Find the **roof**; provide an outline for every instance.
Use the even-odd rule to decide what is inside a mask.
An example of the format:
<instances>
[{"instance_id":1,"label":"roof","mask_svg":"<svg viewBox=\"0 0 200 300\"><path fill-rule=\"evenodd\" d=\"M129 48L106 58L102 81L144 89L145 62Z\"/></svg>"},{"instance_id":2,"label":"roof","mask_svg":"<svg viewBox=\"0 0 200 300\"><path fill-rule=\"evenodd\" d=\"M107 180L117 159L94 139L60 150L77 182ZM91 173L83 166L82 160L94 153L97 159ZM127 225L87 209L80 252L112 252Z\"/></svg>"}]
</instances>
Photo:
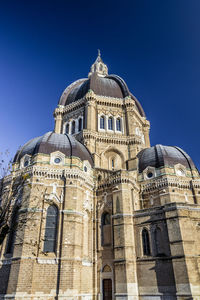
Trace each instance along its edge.
<instances>
[{"instance_id":1,"label":"roof","mask_svg":"<svg viewBox=\"0 0 200 300\"><path fill-rule=\"evenodd\" d=\"M76 81L66 88L61 96L59 101L59 105L65 106L74 102L84 97L89 90L91 90L97 95L111 97L118 98L119 100L129 96L135 101L137 109L141 116L145 117L144 111L138 100L130 93L128 88L124 80L120 76L114 75L100 76L97 72L93 72L89 78L81 79Z\"/></svg>"},{"instance_id":2,"label":"roof","mask_svg":"<svg viewBox=\"0 0 200 300\"><path fill-rule=\"evenodd\" d=\"M38 153L47 154L49 154L53 152L58 151L62 152L65 156L71 157L73 156L78 157L82 160L88 160L93 167L93 159L91 154L87 148L82 144L76 140L73 136L66 134L60 134L50 131L39 137L34 138L29 141L23 146L19 149L14 158L14 162L19 162L22 157L26 154L31 155L31 156Z\"/></svg>"},{"instance_id":3,"label":"roof","mask_svg":"<svg viewBox=\"0 0 200 300\"><path fill-rule=\"evenodd\" d=\"M171 146L170 146L157 145L152 147L144 149L138 153L137 158L138 156L139 162L139 173L146 169L145 168L149 166L157 168L164 166L173 166L179 163L186 167L187 168L192 169L196 169L196 168L192 160L189 155L180 148L179 147Z\"/></svg>"}]
</instances>

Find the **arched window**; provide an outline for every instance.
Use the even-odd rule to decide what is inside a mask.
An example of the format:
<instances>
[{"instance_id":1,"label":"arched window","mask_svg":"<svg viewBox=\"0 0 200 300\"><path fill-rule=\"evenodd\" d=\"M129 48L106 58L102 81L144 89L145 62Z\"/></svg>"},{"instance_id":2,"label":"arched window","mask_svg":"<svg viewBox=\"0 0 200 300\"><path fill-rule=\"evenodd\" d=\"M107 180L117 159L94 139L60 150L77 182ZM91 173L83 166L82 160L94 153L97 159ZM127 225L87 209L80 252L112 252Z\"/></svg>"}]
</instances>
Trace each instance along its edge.
<instances>
[{"instance_id":1,"label":"arched window","mask_svg":"<svg viewBox=\"0 0 200 300\"><path fill-rule=\"evenodd\" d=\"M162 232L160 228L158 227L157 227L154 232L154 234L155 248L156 254L155 252L156 256L164 256L165 254L164 255L163 241Z\"/></svg>"},{"instance_id":2,"label":"arched window","mask_svg":"<svg viewBox=\"0 0 200 300\"><path fill-rule=\"evenodd\" d=\"M56 206L54 205L50 205L47 210L46 225L45 231L44 248L44 252L55 252L56 248L57 232L58 213L58 210Z\"/></svg>"},{"instance_id":3,"label":"arched window","mask_svg":"<svg viewBox=\"0 0 200 300\"><path fill-rule=\"evenodd\" d=\"M78 131L81 131L82 129L82 118L80 118L78 122Z\"/></svg>"},{"instance_id":4,"label":"arched window","mask_svg":"<svg viewBox=\"0 0 200 300\"><path fill-rule=\"evenodd\" d=\"M69 123L67 123L66 126L66 131L65 129L66 134L69 134Z\"/></svg>"},{"instance_id":5,"label":"arched window","mask_svg":"<svg viewBox=\"0 0 200 300\"><path fill-rule=\"evenodd\" d=\"M103 246L107 246L111 244L111 223L110 214L108 213L104 213L102 216L102 223L101 221L102 227L102 244Z\"/></svg>"},{"instance_id":6,"label":"arched window","mask_svg":"<svg viewBox=\"0 0 200 300\"><path fill-rule=\"evenodd\" d=\"M71 134L74 134L75 132L75 128L76 124L74 120L72 123L72 129Z\"/></svg>"},{"instance_id":7,"label":"arched window","mask_svg":"<svg viewBox=\"0 0 200 300\"><path fill-rule=\"evenodd\" d=\"M117 118L116 123L116 129L117 131L121 131L121 119L119 118Z\"/></svg>"},{"instance_id":8,"label":"arched window","mask_svg":"<svg viewBox=\"0 0 200 300\"><path fill-rule=\"evenodd\" d=\"M108 119L108 128L109 130L113 130L113 119L114 118L110 117Z\"/></svg>"},{"instance_id":9,"label":"arched window","mask_svg":"<svg viewBox=\"0 0 200 300\"><path fill-rule=\"evenodd\" d=\"M101 116L100 119L100 129L105 129L105 120L104 116Z\"/></svg>"},{"instance_id":10,"label":"arched window","mask_svg":"<svg viewBox=\"0 0 200 300\"><path fill-rule=\"evenodd\" d=\"M150 250L149 235L147 229L143 229L142 232L142 237L143 251L143 255L145 255L149 256L150 254Z\"/></svg>"},{"instance_id":11,"label":"arched window","mask_svg":"<svg viewBox=\"0 0 200 300\"><path fill-rule=\"evenodd\" d=\"M111 160L112 169L114 169L115 165L115 162L113 158Z\"/></svg>"},{"instance_id":12,"label":"arched window","mask_svg":"<svg viewBox=\"0 0 200 300\"><path fill-rule=\"evenodd\" d=\"M19 207L15 207L12 215L11 223L9 231L10 231L8 236L6 248L6 253L8 254L12 254L14 249L14 245L16 237L16 233L18 221L18 215Z\"/></svg>"}]
</instances>

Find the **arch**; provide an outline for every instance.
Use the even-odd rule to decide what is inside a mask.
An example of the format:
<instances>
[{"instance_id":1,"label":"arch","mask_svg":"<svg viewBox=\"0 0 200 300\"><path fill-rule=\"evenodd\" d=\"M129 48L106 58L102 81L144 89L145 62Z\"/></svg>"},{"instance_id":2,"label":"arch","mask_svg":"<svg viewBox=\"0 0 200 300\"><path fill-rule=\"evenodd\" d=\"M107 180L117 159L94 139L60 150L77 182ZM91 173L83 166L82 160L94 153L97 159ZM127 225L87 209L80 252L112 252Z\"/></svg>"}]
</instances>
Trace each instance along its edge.
<instances>
[{"instance_id":1,"label":"arch","mask_svg":"<svg viewBox=\"0 0 200 300\"><path fill-rule=\"evenodd\" d=\"M116 170L125 168L125 161L124 154L120 151L114 147L110 146L109 146L100 154L101 160L101 167L107 169L113 170L112 165L112 159L114 159L114 169Z\"/></svg>"},{"instance_id":2,"label":"arch","mask_svg":"<svg viewBox=\"0 0 200 300\"><path fill-rule=\"evenodd\" d=\"M46 223L45 231L44 244L44 252L54 252L56 251L57 235L58 214L58 209L56 205L50 205L47 210Z\"/></svg>"},{"instance_id":3,"label":"arch","mask_svg":"<svg viewBox=\"0 0 200 300\"><path fill-rule=\"evenodd\" d=\"M82 129L82 118L79 118L78 123L78 131L80 132Z\"/></svg>"},{"instance_id":4,"label":"arch","mask_svg":"<svg viewBox=\"0 0 200 300\"><path fill-rule=\"evenodd\" d=\"M108 130L113 130L113 117L110 116L108 119Z\"/></svg>"},{"instance_id":5,"label":"arch","mask_svg":"<svg viewBox=\"0 0 200 300\"><path fill-rule=\"evenodd\" d=\"M102 215L101 222L101 230L102 228L101 234L102 246L110 246L111 244L111 218L109 213L108 212L104 212Z\"/></svg>"},{"instance_id":6,"label":"arch","mask_svg":"<svg viewBox=\"0 0 200 300\"><path fill-rule=\"evenodd\" d=\"M150 252L150 248L149 235L148 231L145 227L142 231L142 241L143 251L143 255L149 256L151 254Z\"/></svg>"},{"instance_id":7,"label":"arch","mask_svg":"<svg viewBox=\"0 0 200 300\"><path fill-rule=\"evenodd\" d=\"M122 131L121 120L122 119L118 117L116 120L116 131Z\"/></svg>"},{"instance_id":8,"label":"arch","mask_svg":"<svg viewBox=\"0 0 200 300\"><path fill-rule=\"evenodd\" d=\"M105 265L103 268L102 272L107 272L105 273L112 272L112 270L110 266L109 265Z\"/></svg>"},{"instance_id":9,"label":"arch","mask_svg":"<svg viewBox=\"0 0 200 300\"><path fill-rule=\"evenodd\" d=\"M100 129L105 129L105 118L102 114L102 116L100 116Z\"/></svg>"},{"instance_id":10,"label":"arch","mask_svg":"<svg viewBox=\"0 0 200 300\"><path fill-rule=\"evenodd\" d=\"M72 122L72 125L71 134L74 134L75 133L76 123L74 119Z\"/></svg>"}]
</instances>

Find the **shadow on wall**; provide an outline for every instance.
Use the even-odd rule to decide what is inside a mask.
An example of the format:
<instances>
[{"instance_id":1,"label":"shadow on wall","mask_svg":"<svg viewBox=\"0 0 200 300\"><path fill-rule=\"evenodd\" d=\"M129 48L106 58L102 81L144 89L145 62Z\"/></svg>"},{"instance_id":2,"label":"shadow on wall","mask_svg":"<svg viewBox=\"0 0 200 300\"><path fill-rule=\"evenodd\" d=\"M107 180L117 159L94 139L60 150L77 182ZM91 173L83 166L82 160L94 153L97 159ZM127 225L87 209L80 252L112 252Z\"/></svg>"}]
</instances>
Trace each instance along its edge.
<instances>
[{"instance_id":1,"label":"shadow on wall","mask_svg":"<svg viewBox=\"0 0 200 300\"><path fill-rule=\"evenodd\" d=\"M162 300L177 300L176 292L177 293L175 276L174 267L176 267L176 271L182 276L181 284L186 284L188 287L188 292L187 290L188 295L192 293L189 286L189 280L186 266L185 261L181 260L181 270L179 269L180 267L176 260L173 261L170 246L167 224L165 220L165 213L162 212L159 219L163 221L156 220L154 216L151 216L150 221L152 225L150 227L152 256L155 258L155 266L149 270L155 270L156 280L157 282L158 292L163 295L159 297ZM193 300L193 297L189 296L186 300ZM181 251L180 255L184 254L183 248L178 251ZM178 234L181 238L181 233L179 229L178 228Z\"/></svg>"}]
</instances>

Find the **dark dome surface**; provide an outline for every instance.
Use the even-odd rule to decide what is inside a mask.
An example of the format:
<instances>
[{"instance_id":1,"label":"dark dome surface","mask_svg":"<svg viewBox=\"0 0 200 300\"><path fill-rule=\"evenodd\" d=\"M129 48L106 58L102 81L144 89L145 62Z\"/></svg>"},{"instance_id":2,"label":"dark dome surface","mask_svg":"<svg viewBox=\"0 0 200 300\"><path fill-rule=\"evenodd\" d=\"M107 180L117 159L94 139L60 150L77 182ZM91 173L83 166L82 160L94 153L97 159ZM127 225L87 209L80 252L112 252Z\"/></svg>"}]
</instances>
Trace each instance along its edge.
<instances>
[{"instance_id":1,"label":"dark dome surface","mask_svg":"<svg viewBox=\"0 0 200 300\"><path fill-rule=\"evenodd\" d=\"M61 97L59 101L59 105L67 105L76 101L84 97L89 90L91 90L97 95L117 98L122 99L128 96L135 100L136 106L141 116L145 117L145 114L139 102L129 91L128 87L123 79L116 75L99 76L95 71L89 78L76 81L66 88Z\"/></svg>"},{"instance_id":2,"label":"dark dome surface","mask_svg":"<svg viewBox=\"0 0 200 300\"><path fill-rule=\"evenodd\" d=\"M186 167L187 168L192 169L196 169L196 168L192 160L188 154L181 149L177 147L173 146L169 146L157 145L152 147L144 149L143 150L139 152L137 156L139 160L139 173L141 173L146 167L151 166L157 168L164 166L173 166L179 163Z\"/></svg>"},{"instance_id":3,"label":"dark dome surface","mask_svg":"<svg viewBox=\"0 0 200 300\"><path fill-rule=\"evenodd\" d=\"M88 160L93 167L93 160L91 154L87 148L82 144L76 140L73 136L65 134L59 134L51 131L44 134L43 136L37 137L29 141L23 146L19 149L14 158L14 162L19 162L20 159L26 154L33 155L38 153L49 154L56 151L60 151L61 152L65 155L69 157L73 156L78 157L82 160Z\"/></svg>"}]
</instances>

